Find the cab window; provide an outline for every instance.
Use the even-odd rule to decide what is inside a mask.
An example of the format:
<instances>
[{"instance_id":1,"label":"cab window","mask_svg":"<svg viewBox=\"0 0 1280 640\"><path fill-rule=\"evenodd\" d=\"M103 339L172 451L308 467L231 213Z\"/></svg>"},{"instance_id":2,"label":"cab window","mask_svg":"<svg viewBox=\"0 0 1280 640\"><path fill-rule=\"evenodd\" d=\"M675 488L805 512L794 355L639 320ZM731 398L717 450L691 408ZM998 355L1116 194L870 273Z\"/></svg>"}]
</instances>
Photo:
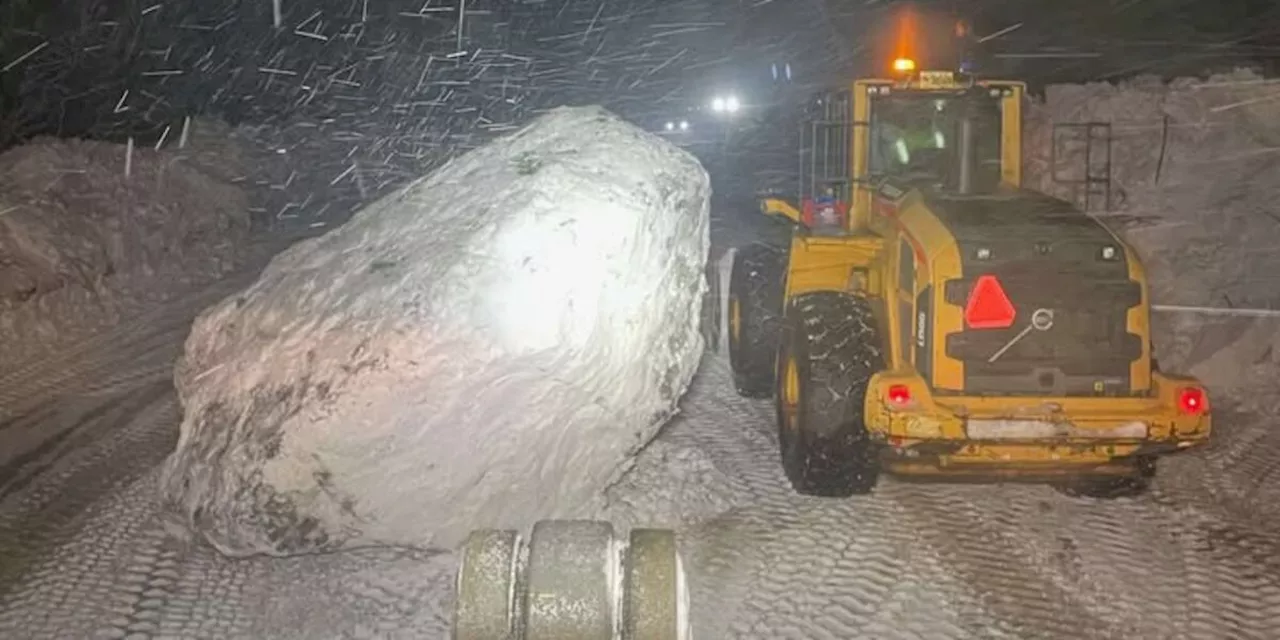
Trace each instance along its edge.
<instances>
[{"instance_id":1,"label":"cab window","mask_svg":"<svg viewBox=\"0 0 1280 640\"><path fill-rule=\"evenodd\" d=\"M1000 182L1000 153L1002 129L1000 100L983 93L901 92L871 96L870 119L869 172L873 175L895 177L914 182L945 184L957 178L959 164L959 143L962 122L967 115L973 124L975 184L980 191L992 191Z\"/></svg>"}]
</instances>

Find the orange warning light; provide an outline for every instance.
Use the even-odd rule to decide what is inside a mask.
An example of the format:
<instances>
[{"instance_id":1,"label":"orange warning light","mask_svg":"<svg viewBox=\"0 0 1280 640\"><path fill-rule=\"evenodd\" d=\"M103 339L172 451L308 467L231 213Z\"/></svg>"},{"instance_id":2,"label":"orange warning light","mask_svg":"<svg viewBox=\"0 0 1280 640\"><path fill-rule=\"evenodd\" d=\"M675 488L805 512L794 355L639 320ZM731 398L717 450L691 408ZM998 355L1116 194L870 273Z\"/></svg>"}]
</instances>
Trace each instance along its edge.
<instances>
[{"instance_id":1,"label":"orange warning light","mask_svg":"<svg viewBox=\"0 0 1280 640\"><path fill-rule=\"evenodd\" d=\"M907 58L896 58L893 63L893 69L898 72L903 73L915 71L916 66L914 60Z\"/></svg>"}]
</instances>

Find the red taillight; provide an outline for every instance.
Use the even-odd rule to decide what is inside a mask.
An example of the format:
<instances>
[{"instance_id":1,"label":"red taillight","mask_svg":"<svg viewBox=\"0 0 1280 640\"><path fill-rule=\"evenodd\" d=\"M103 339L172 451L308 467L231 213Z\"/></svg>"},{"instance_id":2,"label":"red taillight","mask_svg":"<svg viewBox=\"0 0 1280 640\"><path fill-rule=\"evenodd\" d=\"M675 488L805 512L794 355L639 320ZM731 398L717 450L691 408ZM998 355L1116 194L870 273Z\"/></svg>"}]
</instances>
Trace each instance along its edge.
<instances>
[{"instance_id":1,"label":"red taillight","mask_svg":"<svg viewBox=\"0 0 1280 640\"><path fill-rule=\"evenodd\" d=\"M987 274L979 277L973 287L965 307L965 322L971 328L979 329L1006 328L1012 326L1016 318L1016 310L996 276Z\"/></svg>"},{"instance_id":2,"label":"red taillight","mask_svg":"<svg viewBox=\"0 0 1280 640\"><path fill-rule=\"evenodd\" d=\"M887 393L888 401L892 404L902 406L908 404L911 400L911 393L909 387L904 384L894 384L889 386Z\"/></svg>"},{"instance_id":3,"label":"red taillight","mask_svg":"<svg viewBox=\"0 0 1280 640\"><path fill-rule=\"evenodd\" d=\"M1180 390L1178 398L1178 404L1180 409L1185 413L1193 415L1199 414L1204 412L1207 403L1205 394L1202 389L1193 387L1188 387Z\"/></svg>"}]
</instances>

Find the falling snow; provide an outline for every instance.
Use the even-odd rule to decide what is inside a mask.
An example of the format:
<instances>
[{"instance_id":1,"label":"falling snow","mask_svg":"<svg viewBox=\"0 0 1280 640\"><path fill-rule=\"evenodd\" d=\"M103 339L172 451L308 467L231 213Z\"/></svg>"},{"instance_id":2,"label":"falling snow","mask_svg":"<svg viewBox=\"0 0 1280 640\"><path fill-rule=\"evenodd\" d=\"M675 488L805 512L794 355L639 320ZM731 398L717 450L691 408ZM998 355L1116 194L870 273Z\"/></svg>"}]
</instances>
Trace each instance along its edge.
<instances>
[{"instance_id":1,"label":"falling snow","mask_svg":"<svg viewBox=\"0 0 1280 640\"><path fill-rule=\"evenodd\" d=\"M711 229L716 251L786 233L759 220L751 198L758 188L795 188L797 114L815 90L869 72L883 43L869 28L894 2L809 0L81 0L41 13L37 0L9 0L0 37L0 144L6 149L42 135L93 138L108 159L93 166L119 188L102 196L143 192L159 161L172 161L193 143L190 123L224 121L227 146L239 149L222 203L242 201L255 233L254 251L196 252L159 230L148 240L192 259L151 265L141 279L104 274L89 287L75 282L6 316L0 384L0 636L52 638L131 635L185 637L446 637L453 556L446 551L387 548L285 560L231 561L165 527L156 504L157 466L174 449L181 415L171 370L196 313L252 281L270 251L296 237L326 232L367 204L462 153L561 104L599 104L699 154L717 189ZM1192 366L1216 394L1216 444L1169 461L1150 496L1107 504L1066 498L1043 487L922 487L889 481L875 496L849 501L808 500L789 492L777 466L770 405L734 397L724 361L708 357L678 417L608 496L619 522L681 525L699 637L1268 637L1280 623L1276 416L1280 415L1275 309L1276 219L1273 204L1275 80L1259 76L1206 77L1242 64L1275 72L1274 43L1246 34L1276 30L1237 3L1138 2L972 3L991 66L1034 85L1122 78L1143 70L1181 79L1172 93L1156 77L1143 86L1066 86L1051 90L1039 124L1096 119L1115 121L1117 201L1097 213L1147 253L1158 302L1170 307L1254 308L1259 313L1170 311L1156 320L1167 366ZM30 326L42 313L74 346L53 350ZM1045 153L1044 129L1027 136L1032 163ZM207 287L216 269L188 266L211 263L236 275ZM53 199L66 192L32 189ZM0 252L0 271L14 263Z\"/></svg>"}]
</instances>

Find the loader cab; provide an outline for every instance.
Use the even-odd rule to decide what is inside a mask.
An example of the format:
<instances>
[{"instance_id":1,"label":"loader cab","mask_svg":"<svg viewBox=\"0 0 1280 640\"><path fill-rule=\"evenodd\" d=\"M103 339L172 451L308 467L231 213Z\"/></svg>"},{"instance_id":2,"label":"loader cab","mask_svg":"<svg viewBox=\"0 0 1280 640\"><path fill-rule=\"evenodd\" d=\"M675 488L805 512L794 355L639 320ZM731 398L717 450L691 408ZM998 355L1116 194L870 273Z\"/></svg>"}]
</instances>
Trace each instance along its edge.
<instances>
[{"instance_id":1,"label":"loader cab","mask_svg":"<svg viewBox=\"0 0 1280 640\"><path fill-rule=\"evenodd\" d=\"M795 490L810 495L841 496L869 492L882 469L907 474L1066 479L1102 496L1115 480L1137 489L1145 485L1156 456L1196 446L1206 440L1211 426L1203 387L1194 379L1160 374L1151 367L1149 310L1145 275L1136 254L1106 227L1063 200L1021 188L1022 83L978 79L951 72L916 71L912 60L898 60L895 78L859 80L814 98L802 134L800 206L776 197L761 201L762 212L792 221L790 244L781 249L758 243L735 250L729 281L729 351L735 386L743 396L777 398L778 439L783 467ZM818 229L814 213L842 209L843 229Z\"/></svg>"},{"instance_id":2,"label":"loader cab","mask_svg":"<svg viewBox=\"0 0 1280 640\"><path fill-rule=\"evenodd\" d=\"M999 101L980 91L970 90L958 95L945 92L905 92L890 99L872 95L867 140L867 176L873 181L879 178L892 178L901 183L963 193L993 193L999 188L1002 178L1001 174Z\"/></svg>"},{"instance_id":3,"label":"loader cab","mask_svg":"<svg viewBox=\"0 0 1280 640\"><path fill-rule=\"evenodd\" d=\"M914 71L914 67L896 79L869 79L856 81L852 86L812 97L802 137L801 198L816 199L832 188L841 202L850 204L847 228L854 231L870 228L873 193L887 180L901 187L921 187L960 194L980 195L1018 189L1021 185L1021 150L1023 82L978 80L948 71Z\"/></svg>"}]
</instances>

